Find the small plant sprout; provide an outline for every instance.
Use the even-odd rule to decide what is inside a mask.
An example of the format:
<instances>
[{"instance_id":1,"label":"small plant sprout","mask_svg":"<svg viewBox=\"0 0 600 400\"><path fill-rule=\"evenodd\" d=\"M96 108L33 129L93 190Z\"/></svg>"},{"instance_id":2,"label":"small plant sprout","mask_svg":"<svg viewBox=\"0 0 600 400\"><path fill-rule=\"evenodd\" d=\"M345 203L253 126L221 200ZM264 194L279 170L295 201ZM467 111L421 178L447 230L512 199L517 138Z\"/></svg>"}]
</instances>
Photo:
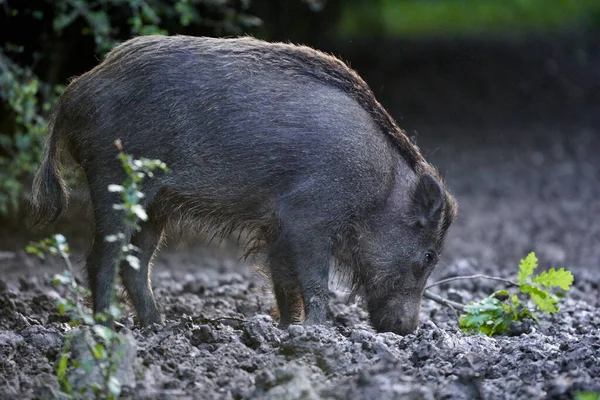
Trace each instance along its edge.
<instances>
[{"instance_id":1,"label":"small plant sprout","mask_svg":"<svg viewBox=\"0 0 600 400\"><path fill-rule=\"evenodd\" d=\"M590 391L580 391L575 393L574 399L577 400L600 400L600 392Z\"/></svg>"},{"instance_id":2,"label":"small plant sprout","mask_svg":"<svg viewBox=\"0 0 600 400\"><path fill-rule=\"evenodd\" d=\"M520 262L519 271L516 282L511 282L513 286L518 286L519 294L512 294L507 290L497 291L485 299L464 306L465 315L461 316L459 322L460 328L471 333L480 332L490 336L504 333L510 330L511 324L516 321L523 321L527 319L537 322L537 315L527 307L527 303L530 299L539 311L550 314L558 312L559 308L557 295L553 293L553 289L559 288L567 292L573 283L573 274L563 268L557 270L553 268L532 277L534 271L538 266L538 259L533 251ZM521 301L519 295L526 300Z\"/></svg>"}]
</instances>

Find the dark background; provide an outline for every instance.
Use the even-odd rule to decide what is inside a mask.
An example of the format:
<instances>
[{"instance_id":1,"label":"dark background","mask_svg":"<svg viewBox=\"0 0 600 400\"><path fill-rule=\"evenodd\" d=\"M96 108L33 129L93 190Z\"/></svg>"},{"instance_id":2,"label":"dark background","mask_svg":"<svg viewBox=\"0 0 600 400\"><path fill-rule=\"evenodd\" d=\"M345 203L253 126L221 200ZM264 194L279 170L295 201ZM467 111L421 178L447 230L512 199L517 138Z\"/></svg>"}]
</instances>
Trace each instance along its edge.
<instances>
[{"instance_id":1,"label":"dark background","mask_svg":"<svg viewBox=\"0 0 600 400\"><path fill-rule=\"evenodd\" d=\"M459 202L459 216L449 236L444 259L446 263L470 257L502 267L516 268L517 262L530 251L536 251L544 266L597 268L600 260L600 142L598 130L600 98L600 60L599 7L592 2L581 1L580 8L560 8L571 2L550 1L533 8L531 1L506 1L507 9L488 13L473 1L299 1L252 1L243 12L260 19L262 25L226 31L208 23L183 27L166 18L162 27L173 33L219 36L251 34L264 39L306 44L338 56L358 71L402 128L414 137L428 159L438 166ZM81 34L87 23L81 17L59 34L52 29L54 6L51 1L0 1L0 46L15 43L24 47L24 51L10 56L20 66L30 66L41 81L65 85L69 78L95 66L100 58L92 37ZM89 222L82 219L76 202L64 219L44 232L30 233L25 227L25 215L20 211L2 220L0 231L0 250L6 250L17 263L5 262L5 274L22 263L20 250L30 239L62 231L76 248L84 249ZM241 11L245 2L193 1L205 19L223 20L222 4ZM128 38L127 13L116 7L111 17L120 29L115 35L122 40ZM5 106L0 115L0 128L10 135L15 115ZM42 18L35 18L24 11L33 6L44 10ZM449 3L462 4L462 8L443 11ZM427 2L429 7L415 13L414 8ZM14 8L22 11L12 16Z\"/></svg>"}]
</instances>

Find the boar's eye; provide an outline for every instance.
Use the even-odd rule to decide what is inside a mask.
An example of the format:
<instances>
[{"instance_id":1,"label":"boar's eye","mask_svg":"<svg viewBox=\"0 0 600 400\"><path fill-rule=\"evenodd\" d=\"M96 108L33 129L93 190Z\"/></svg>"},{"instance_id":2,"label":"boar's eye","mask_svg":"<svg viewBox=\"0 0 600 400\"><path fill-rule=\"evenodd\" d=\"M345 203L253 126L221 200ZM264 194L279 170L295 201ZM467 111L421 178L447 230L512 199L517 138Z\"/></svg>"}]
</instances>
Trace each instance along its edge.
<instances>
[{"instance_id":1,"label":"boar's eye","mask_svg":"<svg viewBox=\"0 0 600 400\"><path fill-rule=\"evenodd\" d=\"M435 255L433 252L429 251L427 251L424 255L424 263L427 265L429 265L433 263L435 259Z\"/></svg>"}]
</instances>

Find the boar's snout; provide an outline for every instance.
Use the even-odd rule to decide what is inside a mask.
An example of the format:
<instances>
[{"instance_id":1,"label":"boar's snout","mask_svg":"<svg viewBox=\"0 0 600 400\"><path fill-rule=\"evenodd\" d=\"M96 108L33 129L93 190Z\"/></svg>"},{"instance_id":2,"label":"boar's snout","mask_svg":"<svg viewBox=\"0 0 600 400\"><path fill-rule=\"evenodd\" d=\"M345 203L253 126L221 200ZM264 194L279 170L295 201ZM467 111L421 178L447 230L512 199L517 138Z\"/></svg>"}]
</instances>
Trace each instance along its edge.
<instances>
[{"instance_id":1,"label":"boar's snout","mask_svg":"<svg viewBox=\"0 0 600 400\"><path fill-rule=\"evenodd\" d=\"M421 303L421 299L394 299L384 302L374 302L377 303L369 306L369 312L372 325L379 332L392 332L402 336L407 335L415 331L419 324L419 318Z\"/></svg>"}]
</instances>

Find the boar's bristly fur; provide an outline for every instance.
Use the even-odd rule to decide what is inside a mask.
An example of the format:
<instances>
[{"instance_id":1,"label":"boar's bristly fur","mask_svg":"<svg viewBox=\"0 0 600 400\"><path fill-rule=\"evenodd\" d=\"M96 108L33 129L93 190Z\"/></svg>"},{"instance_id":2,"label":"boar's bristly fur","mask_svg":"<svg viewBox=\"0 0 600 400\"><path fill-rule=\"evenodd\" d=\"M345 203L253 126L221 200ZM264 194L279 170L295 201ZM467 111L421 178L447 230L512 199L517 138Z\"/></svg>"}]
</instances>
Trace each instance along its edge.
<instances>
[{"instance_id":1,"label":"boar's bristly fur","mask_svg":"<svg viewBox=\"0 0 600 400\"><path fill-rule=\"evenodd\" d=\"M122 231L140 251L140 269L122 268L124 284L142 325L162 321L151 290L149 265L166 228L187 225L225 237L237 231L248 233L248 253L264 255L266 275L272 280L280 324L284 326L303 318L307 324L324 324L328 294L329 265L333 260L342 266L356 290L364 294L374 328L404 334L416 329L422 293L427 279L435 265L458 206L435 168L424 159L417 147L395 123L360 76L337 58L304 46L266 42L247 37L231 39L201 38L185 36L149 36L134 38L114 48L98 66L72 81L62 94L55 109L43 160L34 183L33 212L38 226L58 219L66 204L66 192L58 170L59 143L64 143L70 155L82 168L87 179L94 215L95 236L86 264L95 312L107 309L114 268L112 263L119 247L102 239L107 235ZM119 198L106 190L109 184L123 182L123 173L115 158L114 140L120 139L126 152L136 157L158 158L166 163L171 171L144 182L143 204L149 217L139 232L129 232L112 206Z\"/></svg>"}]
</instances>

